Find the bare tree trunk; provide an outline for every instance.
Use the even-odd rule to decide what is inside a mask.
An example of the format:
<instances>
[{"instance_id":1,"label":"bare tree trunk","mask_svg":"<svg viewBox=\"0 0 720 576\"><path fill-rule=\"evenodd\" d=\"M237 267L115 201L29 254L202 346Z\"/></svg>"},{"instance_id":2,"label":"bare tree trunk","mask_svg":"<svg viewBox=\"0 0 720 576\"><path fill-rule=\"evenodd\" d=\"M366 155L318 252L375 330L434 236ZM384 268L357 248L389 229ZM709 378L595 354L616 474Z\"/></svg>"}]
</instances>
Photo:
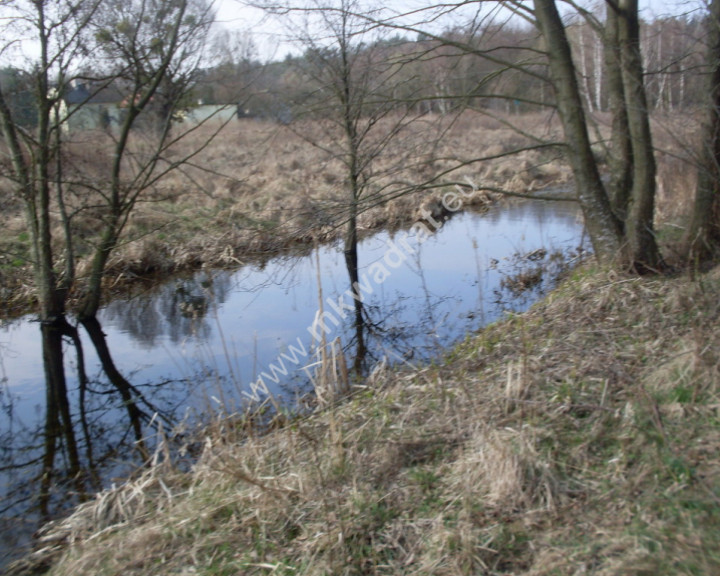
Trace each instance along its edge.
<instances>
[{"instance_id":1,"label":"bare tree trunk","mask_svg":"<svg viewBox=\"0 0 720 576\"><path fill-rule=\"evenodd\" d=\"M95 250L91 265L86 291L79 304L77 315L80 320L84 321L95 317L100 306L102 293L102 282L107 262L112 252L116 246L121 227L119 224L120 220L120 206L110 208L113 212L105 222L105 228L99 244Z\"/></svg>"},{"instance_id":2,"label":"bare tree trunk","mask_svg":"<svg viewBox=\"0 0 720 576\"><path fill-rule=\"evenodd\" d=\"M52 135L53 125L52 120L53 104L51 100L49 75L50 65L49 47L50 39L46 18L44 2L37 2L36 7L36 19L33 23L37 30L40 54L35 76L35 85L37 108L37 129L31 151L24 150L20 132L0 86L0 129L9 148L14 176L18 183L18 195L24 204L32 254L39 307L40 321L53 322L63 316L65 309L65 299L63 291L59 289L54 266L52 243L52 226L50 210L50 165L53 155L60 152L54 148Z\"/></svg>"},{"instance_id":3,"label":"bare tree trunk","mask_svg":"<svg viewBox=\"0 0 720 576\"><path fill-rule=\"evenodd\" d=\"M638 0L619 0L618 21L619 43L621 51L623 86L627 104L628 124L632 148L633 168L633 177L631 197L625 224L625 236L630 267L638 272L657 271L662 265L662 260L656 243L653 222L656 185L656 167L651 135L640 45L638 9Z\"/></svg>"},{"instance_id":4,"label":"bare tree trunk","mask_svg":"<svg viewBox=\"0 0 720 576\"><path fill-rule=\"evenodd\" d=\"M667 99L665 98L665 94L667 86L667 82L668 74L665 70L665 65L663 61L663 43L662 41L663 35L662 27L657 36L657 53L656 57L657 65L661 71L657 72L659 76L658 83L657 94L655 104L655 109L659 110L665 108L666 108Z\"/></svg>"},{"instance_id":5,"label":"bare tree trunk","mask_svg":"<svg viewBox=\"0 0 720 576\"><path fill-rule=\"evenodd\" d=\"M680 61L680 80L679 99L678 99L681 108L685 105L685 92L686 76L686 72L685 65Z\"/></svg>"},{"instance_id":6,"label":"bare tree trunk","mask_svg":"<svg viewBox=\"0 0 720 576\"><path fill-rule=\"evenodd\" d=\"M585 97L589 112L593 112L593 101L590 92L589 86L590 82L590 78L588 70L587 61L584 29L585 31L585 24L579 27L579 41L578 43L580 51L579 61L580 60L582 83L581 81L582 93Z\"/></svg>"},{"instance_id":7,"label":"bare tree trunk","mask_svg":"<svg viewBox=\"0 0 720 576\"><path fill-rule=\"evenodd\" d=\"M43 206L49 209L49 183L42 184L43 172L47 177L47 170L33 170L34 164L23 150L17 128L13 120L11 112L0 86L0 126L5 142L9 149L14 176L18 184L18 194L24 205L26 221L31 241L31 255L33 260L40 320L51 322L64 314L64 302L57 288L52 260L52 251L50 239L50 223L48 215L42 216ZM42 104L47 98L39 98L38 124L44 126L43 131L47 134L49 118L42 122ZM47 82L40 82L40 86L47 85Z\"/></svg>"},{"instance_id":8,"label":"bare tree trunk","mask_svg":"<svg viewBox=\"0 0 720 576\"><path fill-rule=\"evenodd\" d=\"M355 332L356 346L356 352L354 360L354 366L356 373L361 374L367 352L365 341L365 333L364 308L359 289L359 271L357 227L357 207L351 207L351 214L346 225L346 233L344 241L344 255L350 282L350 288L357 296L354 300L354 316L353 327Z\"/></svg>"},{"instance_id":9,"label":"bare tree trunk","mask_svg":"<svg viewBox=\"0 0 720 576\"><path fill-rule=\"evenodd\" d=\"M707 46L708 50L706 57L709 69L707 92L706 118L703 127L696 189L693 210L686 240L687 254L695 261L707 260L717 254L720 249L720 0L712 0L710 7L709 25Z\"/></svg>"},{"instance_id":10,"label":"bare tree trunk","mask_svg":"<svg viewBox=\"0 0 720 576\"><path fill-rule=\"evenodd\" d=\"M82 321L94 318L101 304L102 282L109 257L116 247L122 231L139 195L146 185L135 179L135 190L128 190L127 185L123 180L123 163L127 162L130 134L143 110L150 110L153 100L159 93L161 85L167 80L171 63L178 52L182 52L183 23L188 9L189 0L178 0L177 9L169 26L166 30L168 48L149 79L135 77L129 108L118 138L115 143L113 164L110 173L108 198L107 202L108 216L104 221L102 234L93 256L87 287L78 308L78 318ZM163 146L169 137L169 130L173 107L177 102L178 97L162 98L160 111L164 124L156 127L160 130L160 141L151 157L142 169L149 174L153 171L160 156ZM131 54L126 63L131 69L143 67L140 59Z\"/></svg>"},{"instance_id":11,"label":"bare tree trunk","mask_svg":"<svg viewBox=\"0 0 720 576\"><path fill-rule=\"evenodd\" d=\"M344 110L344 129L347 142L348 160L347 164L348 170L350 194L349 211L344 242L344 254L350 282L350 291L356 290L359 283L358 237L357 229L358 204L362 195L361 176L359 167L360 153L357 126L359 111L353 109L353 101L351 71L347 53L348 46L343 43L342 48L343 61L342 80L343 89L341 99ZM366 349L364 335L365 324L363 314L363 303L360 297L354 299L355 316L353 325L355 332L357 343L354 366L357 373L361 372L366 354Z\"/></svg>"},{"instance_id":12,"label":"bare tree trunk","mask_svg":"<svg viewBox=\"0 0 720 576\"><path fill-rule=\"evenodd\" d=\"M613 262L619 255L621 247L621 232L618 219L613 215L607 195L600 178L599 170L591 149L582 99L578 85L569 44L562 21L553 0L535 0L534 4L537 23L546 44L551 75L556 94L559 112L563 125L569 157L576 182L577 196L584 214L586 226L597 258L602 262Z\"/></svg>"},{"instance_id":13,"label":"bare tree trunk","mask_svg":"<svg viewBox=\"0 0 720 576\"><path fill-rule=\"evenodd\" d=\"M607 9L605 40L605 61L607 72L606 84L608 95L608 104L612 117L612 127L610 153L608 165L609 169L609 176L608 191L613 212L623 226L627 213L628 204L632 187L632 172L633 160L627 114L627 106L622 79L621 60L619 45L618 15L609 3Z\"/></svg>"}]
</instances>

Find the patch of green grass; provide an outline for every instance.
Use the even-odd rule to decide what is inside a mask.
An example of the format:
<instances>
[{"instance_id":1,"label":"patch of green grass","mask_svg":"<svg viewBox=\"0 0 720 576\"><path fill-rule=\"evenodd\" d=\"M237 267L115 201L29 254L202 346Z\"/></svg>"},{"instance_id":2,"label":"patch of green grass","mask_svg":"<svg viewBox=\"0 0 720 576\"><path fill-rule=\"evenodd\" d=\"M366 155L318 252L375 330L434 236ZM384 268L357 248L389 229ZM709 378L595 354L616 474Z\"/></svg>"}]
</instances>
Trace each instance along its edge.
<instances>
[{"instance_id":1,"label":"patch of green grass","mask_svg":"<svg viewBox=\"0 0 720 576\"><path fill-rule=\"evenodd\" d=\"M689 403L693 401L694 392L693 388L685 384L679 384L673 388L670 393L669 399L676 402L683 403Z\"/></svg>"},{"instance_id":2,"label":"patch of green grass","mask_svg":"<svg viewBox=\"0 0 720 576\"><path fill-rule=\"evenodd\" d=\"M422 491L427 494L433 491L440 481L440 476L436 471L430 468L421 467L423 468L414 468L409 471L409 479L419 485Z\"/></svg>"},{"instance_id":3,"label":"patch of green grass","mask_svg":"<svg viewBox=\"0 0 720 576\"><path fill-rule=\"evenodd\" d=\"M202 573L208 576L233 576L238 573L242 567L242 563L237 558L237 551L234 546L228 543L222 543L215 546L210 550L207 551L210 556L209 561L209 565L205 566Z\"/></svg>"}]
</instances>

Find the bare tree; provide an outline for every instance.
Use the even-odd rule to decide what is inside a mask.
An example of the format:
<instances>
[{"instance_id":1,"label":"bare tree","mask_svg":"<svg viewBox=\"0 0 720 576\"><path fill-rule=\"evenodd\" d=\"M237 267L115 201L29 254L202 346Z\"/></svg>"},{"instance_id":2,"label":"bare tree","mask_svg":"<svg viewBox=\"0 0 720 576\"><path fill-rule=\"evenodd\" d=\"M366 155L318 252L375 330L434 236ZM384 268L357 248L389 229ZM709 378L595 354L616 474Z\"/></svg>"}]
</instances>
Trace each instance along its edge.
<instances>
[{"instance_id":1,"label":"bare tree","mask_svg":"<svg viewBox=\"0 0 720 576\"><path fill-rule=\"evenodd\" d=\"M614 174L608 187L602 179L600 162L594 153L591 135L595 130L593 118L587 109L591 99L585 96L583 68L590 69L587 54L578 59L574 53L567 25L553 0L537 0L532 7L522 2L458 2L421 10L375 23L405 30L413 30L444 44L455 47L496 68L476 86L475 95L528 105L550 105L556 108L564 129L564 140L560 143L545 142L535 134L526 134L539 145L561 145L574 174L577 195L596 256L600 261L617 263L640 272L659 270L663 265L654 235L655 161L649 122L649 109L645 92L643 63L640 47L638 6L635 0L608 1L608 16L604 24L591 12L574 3L570 3L571 8L591 25L596 32L603 35L606 47L606 92L615 121L609 158ZM477 12L470 21L483 23L482 30L490 32L493 19L513 17L525 21L538 29L540 42L515 47L512 53L458 39L455 35L430 31L440 18L451 13L465 13L474 6ZM546 97L541 90L539 99L528 89L524 93L508 90L492 79L522 74L529 79L549 81L554 91L554 100ZM416 17L425 12L429 13L420 24L397 24L405 17ZM520 132L524 132L519 122L506 121ZM594 53L593 63L599 58Z\"/></svg>"},{"instance_id":2,"label":"bare tree","mask_svg":"<svg viewBox=\"0 0 720 576\"><path fill-rule=\"evenodd\" d=\"M612 120L610 144L610 151L608 163L609 172L608 191L612 208L617 218L622 224L626 216L632 182L632 149L628 124L626 100L623 86L622 69L622 60L619 42L619 26L617 12L608 3L606 13L604 58L607 71L606 78L608 98L608 106L612 115Z\"/></svg>"},{"instance_id":3,"label":"bare tree","mask_svg":"<svg viewBox=\"0 0 720 576\"><path fill-rule=\"evenodd\" d=\"M585 216L585 220L596 254L601 260L610 261L616 258L621 248L621 235L620 224L610 208L610 203L600 177L599 170L592 151L585 114L570 45L559 13L553 0L536 0L534 4L537 24L546 43L547 54L551 76L556 93L558 110L563 123L569 159L575 176L577 196Z\"/></svg>"},{"instance_id":4,"label":"bare tree","mask_svg":"<svg viewBox=\"0 0 720 576\"><path fill-rule=\"evenodd\" d=\"M204 0L137 0L130 2L105 2L93 24L98 47L106 56L107 78L125 90L125 114L118 133L113 138L112 163L108 180L100 192L106 207L102 233L94 252L86 289L77 312L81 319L94 317L100 304L105 266L135 205L143 193L153 186L170 171L185 163L208 145L211 139L203 141L188 155L169 161L166 154L169 148L194 128L179 134L171 133L173 115L182 108L201 63L202 50L212 22L212 13ZM134 131L146 128L144 137Z\"/></svg>"},{"instance_id":5,"label":"bare tree","mask_svg":"<svg viewBox=\"0 0 720 576\"><path fill-rule=\"evenodd\" d=\"M615 116L611 165L618 170L608 190L602 180L598 161L593 153L589 134L592 124L578 79L584 79L577 69L566 26L553 0L535 0L533 10L518 2L509 3L515 11L534 22L542 37L557 108L565 133L565 150L576 180L576 192L597 257L602 261L619 263L640 272L657 270L663 266L654 235L655 161L644 81L644 72L640 48L638 5L636 0L609 1L605 36L611 111ZM599 28L599 24L592 14L576 6L577 11Z\"/></svg>"},{"instance_id":6,"label":"bare tree","mask_svg":"<svg viewBox=\"0 0 720 576\"><path fill-rule=\"evenodd\" d=\"M626 247L628 264L639 271L660 269L662 263L654 233L654 212L656 188L656 165L649 120L649 111L644 82L644 71L640 47L640 29L637 0L620 0L616 3L610 3L610 9L617 11L618 25L618 41L620 49L620 63L631 147L631 159L633 170L630 202L624 222L624 240Z\"/></svg>"},{"instance_id":7,"label":"bare tree","mask_svg":"<svg viewBox=\"0 0 720 576\"><path fill-rule=\"evenodd\" d=\"M401 73L403 62L391 45L382 41L385 31L369 23L368 12L358 0L341 0L326 2L312 0L302 5L265 7L272 11L294 15L296 22L288 22L293 35L305 50L296 72L305 89L300 101L295 101L293 112L300 121L293 124L292 128L311 145L323 151L329 161L340 162L345 176L336 210L338 218L344 227L343 250L353 298L356 351L356 368L360 369L366 353L364 330L366 320L359 284L358 239L358 219L361 211L392 195L393 185L386 182L407 168L416 146L407 139L402 153L391 162L385 158L390 143L403 137L403 131L419 116L411 106L398 106L398 88L404 81Z\"/></svg>"},{"instance_id":8,"label":"bare tree","mask_svg":"<svg viewBox=\"0 0 720 576\"><path fill-rule=\"evenodd\" d=\"M25 2L19 1L6 3L6 43L2 48L2 52L10 52L17 41L13 36L32 35L39 53L31 73L36 117L31 128L26 127L6 99L3 88L0 86L0 124L11 169L5 176L10 180L15 194L24 205L38 295L40 319L49 323L64 315L66 298L74 280L71 239L67 225L67 217L62 200L62 189L58 184L59 174L54 173L60 157L60 144L63 121L59 109L63 94L67 87L73 61L85 57L85 37L83 32L97 12L100 1L77 0L66 2ZM53 250L53 192L55 192L61 218L65 226L66 254L64 271Z\"/></svg>"}]
</instances>

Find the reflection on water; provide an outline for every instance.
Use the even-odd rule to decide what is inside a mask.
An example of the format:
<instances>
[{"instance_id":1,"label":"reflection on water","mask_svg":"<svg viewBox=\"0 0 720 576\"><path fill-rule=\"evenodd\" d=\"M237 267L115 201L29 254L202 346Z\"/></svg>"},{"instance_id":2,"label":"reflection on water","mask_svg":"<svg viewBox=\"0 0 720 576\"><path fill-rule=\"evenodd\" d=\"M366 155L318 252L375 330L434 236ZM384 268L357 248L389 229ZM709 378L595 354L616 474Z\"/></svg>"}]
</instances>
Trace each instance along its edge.
<instances>
[{"instance_id":1,"label":"reflection on water","mask_svg":"<svg viewBox=\"0 0 720 576\"><path fill-rule=\"evenodd\" d=\"M0 556L25 545L40 522L138 466L153 446L152 434L159 423L191 422L213 410L236 410L247 400L243 394L261 376L273 393L292 398L293 387L306 384L301 363L273 371L293 347L309 351L317 332L318 276L321 281L328 341L340 337L348 352L352 353L354 310L342 249L329 245L305 258L278 258L261 267L251 265L236 271L201 272L190 277L174 278L149 290L138 289L104 307L97 323L43 327L27 318L0 327ZM528 202L494 209L485 215L459 214L423 243L406 233L380 234L359 243L359 282L362 286L368 356L371 362L383 359L412 362L435 356L457 339L495 319L507 309L523 309L548 287L547 276L536 277L537 261L550 262L554 251L575 252L582 240L582 225L573 204ZM502 289L522 274L534 281L511 295ZM402 247L392 261L388 255L392 246Z\"/></svg>"},{"instance_id":2,"label":"reflection on water","mask_svg":"<svg viewBox=\"0 0 720 576\"><path fill-rule=\"evenodd\" d=\"M153 421L168 420L163 407L159 409L122 375L115 365L100 324L94 320L82 323L82 329L92 345L92 352L106 381L88 375L86 358L87 342L83 339L79 328L61 317L56 322L28 325L40 333L41 363L35 377L44 382L44 396L30 394L29 398L35 401L33 412L26 411L22 390L14 390L7 375L3 380L2 407L6 417L0 430L3 448L0 454L0 478L2 482L1 531L3 552L10 552L25 543L40 522L49 520L68 504L81 502L101 488L111 472L127 474L115 459L130 461L129 449L133 447L139 462L148 461L148 456L143 425ZM124 411L127 419L121 418L120 411Z\"/></svg>"},{"instance_id":3,"label":"reflection on water","mask_svg":"<svg viewBox=\"0 0 720 576\"><path fill-rule=\"evenodd\" d=\"M207 319L208 313L213 313L225 303L232 284L232 277L226 274L218 275L202 272L193 276L175 279L136 296L114 302L103 310L101 317L104 325L111 325L117 330L131 335L137 344L145 348L152 349L165 340L174 345L180 344L187 336L192 335L201 340L210 337L212 329Z\"/></svg>"}]
</instances>

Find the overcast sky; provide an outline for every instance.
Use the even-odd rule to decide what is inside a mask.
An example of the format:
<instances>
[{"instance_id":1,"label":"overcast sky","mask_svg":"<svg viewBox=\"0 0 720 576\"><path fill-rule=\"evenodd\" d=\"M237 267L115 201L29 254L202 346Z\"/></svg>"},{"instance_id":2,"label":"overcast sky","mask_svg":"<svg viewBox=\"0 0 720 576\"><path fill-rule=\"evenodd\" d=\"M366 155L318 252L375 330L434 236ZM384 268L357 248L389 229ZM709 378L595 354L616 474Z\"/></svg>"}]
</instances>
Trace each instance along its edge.
<instances>
[{"instance_id":1,"label":"overcast sky","mask_svg":"<svg viewBox=\"0 0 720 576\"><path fill-rule=\"evenodd\" d=\"M260 10L247 7L247 3L242 0L215 0L218 20L221 26L229 29L249 32L258 51L258 55L262 60L283 59L287 53L299 53L300 49L289 39L287 30L276 20L268 17ZM659 16L689 12L703 6L703 0L640 0L641 12L644 18L651 19ZM16 46L14 50L4 51L0 55L0 65L30 65L30 59L34 58L34 42L24 42L22 48ZM433 5L423 0L375 0L378 4L398 12L428 7ZM582 3L591 4L598 1L578 0ZM3 13L2 0L0 0L0 17ZM0 18L0 32L3 25Z\"/></svg>"},{"instance_id":2,"label":"overcast sky","mask_svg":"<svg viewBox=\"0 0 720 576\"><path fill-rule=\"evenodd\" d=\"M264 60L283 58L287 53L295 53L299 50L289 38L287 30L275 19L269 18L259 9L249 8L243 0L216 0L218 20L224 27L235 30L249 31L258 50L260 58ZM646 19L652 19L663 16L688 12L700 9L704 4L703 0L640 0L641 16ZM432 4L419 0L386 0L383 5L397 11L416 9L432 6ZM580 4L588 5L597 4L598 2L580 0Z\"/></svg>"}]
</instances>

